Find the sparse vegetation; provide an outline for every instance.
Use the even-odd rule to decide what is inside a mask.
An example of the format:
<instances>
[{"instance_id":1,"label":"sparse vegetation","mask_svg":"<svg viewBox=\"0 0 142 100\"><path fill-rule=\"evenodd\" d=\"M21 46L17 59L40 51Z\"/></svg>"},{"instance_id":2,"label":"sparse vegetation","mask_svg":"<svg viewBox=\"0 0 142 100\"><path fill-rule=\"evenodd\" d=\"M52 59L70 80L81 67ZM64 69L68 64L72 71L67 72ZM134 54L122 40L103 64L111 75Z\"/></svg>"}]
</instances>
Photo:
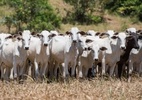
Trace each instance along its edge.
<instances>
[{"instance_id":1,"label":"sparse vegetation","mask_svg":"<svg viewBox=\"0 0 142 100\"><path fill-rule=\"evenodd\" d=\"M46 84L48 83L38 83L28 80L23 84L18 84L13 82L9 83L0 82L0 88L1 86L0 92L1 90L0 95L1 99L12 99L33 100L57 100L96 100L100 99L109 100L133 100L141 100L142 98L142 83L141 85L142 80L141 78L137 79L138 78L133 79L132 83L128 83L124 81L120 82L119 80L115 80L115 79L110 81L106 80L95 79L90 81L86 80L84 80L80 82L77 80L70 80L69 83L54 82L52 83Z\"/></svg>"}]
</instances>

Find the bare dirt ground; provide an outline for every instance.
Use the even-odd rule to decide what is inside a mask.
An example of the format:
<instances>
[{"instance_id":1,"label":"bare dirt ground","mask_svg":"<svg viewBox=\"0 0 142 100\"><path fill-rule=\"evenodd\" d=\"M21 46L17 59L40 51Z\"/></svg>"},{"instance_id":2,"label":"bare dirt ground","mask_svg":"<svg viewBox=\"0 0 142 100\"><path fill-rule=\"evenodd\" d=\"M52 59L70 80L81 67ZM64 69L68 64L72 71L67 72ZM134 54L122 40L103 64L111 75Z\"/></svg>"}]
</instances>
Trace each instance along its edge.
<instances>
[{"instance_id":1,"label":"bare dirt ground","mask_svg":"<svg viewBox=\"0 0 142 100\"><path fill-rule=\"evenodd\" d=\"M125 82L127 81L120 81L117 79L110 80L98 79L78 81L77 79L72 79L67 83L57 82L47 83L45 82L41 83L37 83L32 81L28 79L24 84L20 84L13 82L8 83L4 82L0 82L0 99L7 100L104 100L142 100L142 78L133 78L132 82L130 83Z\"/></svg>"}]
</instances>

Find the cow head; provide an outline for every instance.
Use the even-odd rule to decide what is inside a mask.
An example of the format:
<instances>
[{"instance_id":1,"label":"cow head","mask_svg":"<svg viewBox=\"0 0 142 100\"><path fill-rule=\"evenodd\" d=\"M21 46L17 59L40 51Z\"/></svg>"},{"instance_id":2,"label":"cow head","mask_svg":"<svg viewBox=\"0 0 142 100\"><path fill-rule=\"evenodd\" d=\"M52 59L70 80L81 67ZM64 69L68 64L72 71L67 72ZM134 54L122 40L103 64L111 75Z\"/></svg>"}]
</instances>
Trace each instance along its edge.
<instances>
[{"instance_id":1,"label":"cow head","mask_svg":"<svg viewBox=\"0 0 142 100\"><path fill-rule=\"evenodd\" d=\"M126 48L126 33L125 32L121 32L117 34L119 35L118 36L121 42L120 44L120 48L123 50L127 49Z\"/></svg>"},{"instance_id":2,"label":"cow head","mask_svg":"<svg viewBox=\"0 0 142 100\"><path fill-rule=\"evenodd\" d=\"M100 51L104 51L108 49L107 48L103 46L100 46L99 42L100 43L99 39L94 39L94 37L90 37L86 39L86 43L89 51L90 49L93 53L93 59L94 61L98 61L98 59Z\"/></svg>"},{"instance_id":3,"label":"cow head","mask_svg":"<svg viewBox=\"0 0 142 100\"><path fill-rule=\"evenodd\" d=\"M138 30L137 33L139 37L137 38L141 40L142 40L142 30Z\"/></svg>"},{"instance_id":4,"label":"cow head","mask_svg":"<svg viewBox=\"0 0 142 100\"><path fill-rule=\"evenodd\" d=\"M136 31L137 33L136 28L128 28L127 30L126 28L126 33L136 33Z\"/></svg>"},{"instance_id":5,"label":"cow head","mask_svg":"<svg viewBox=\"0 0 142 100\"><path fill-rule=\"evenodd\" d=\"M138 49L139 49L138 40L139 37L138 34L132 33L131 32L127 35L126 39L126 43L127 47Z\"/></svg>"},{"instance_id":6,"label":"cow head","mask_svg":"<svg viewBox=\"0 0 142 100\"><path fill-rule=\"evenodd\" d=\"M60 33L55 30L51 30L50 33L56 35L54 36L60 35L58 34Z\"/></svg>"},{"instance_id":7,"label":"cow head","mask_svg":"<svg viewBox=\"0 0 142 100\"><path fill-rule=\"evenodd\" d=\"M49 38L51 33L48 33L50 32L45 30L40 33L42 34L37 34L37 36L41 39L44 46L48 46Z\"/></svg>"},{"instance_id":8,"label":"cow head","mask_svg":"<svg viewBox=\"0 0 142 100\"><path fill-rule=\"evenodd\" d=\"M73 27L72 29L71 27L71 30L66 32L66 34L71 36L73 43L77 43L78 41L78 37L77 32L78 34L79 30L77 27Z\"/></svg>"},{"instance_id":9,"label":"cow head","mask_svg":"<svg viewBox=\"0 0 142 100\"><path fill-rule=\"evenodd\" d=\"M29 50L30 41L33 34L34 36L35 32L32 32L32 34L29 30L25 30L22 32L18 32L21 36L21 37L23 44L25 50Z\"/></svg>"},{"instance_id":10,"label":"cow head","mask_svg":"<svg viewBox=\"0 0 142 100\"><path fill-rule=\"evenodd\" d=\"M8 40L6 39L12 38L12 35L10 34L1 33L0 36L0 46L2 46L5 42L6 41Z\"/></svg>"}]
</instances>

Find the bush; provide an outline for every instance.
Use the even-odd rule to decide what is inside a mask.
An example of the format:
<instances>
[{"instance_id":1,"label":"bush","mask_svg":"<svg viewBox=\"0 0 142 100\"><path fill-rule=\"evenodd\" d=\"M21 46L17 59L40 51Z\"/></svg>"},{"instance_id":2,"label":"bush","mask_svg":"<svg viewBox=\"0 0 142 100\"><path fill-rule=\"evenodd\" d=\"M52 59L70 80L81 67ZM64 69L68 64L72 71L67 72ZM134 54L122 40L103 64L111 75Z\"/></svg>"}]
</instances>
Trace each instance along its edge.
<instances>
[{"instance_id":1,"label":"bush","mask_svg":"<svg viewBox=\"0 0 142 100\"><path fill-rule=\"evenodd\" d=\"M12 0L7 3L12 7L15 8L15 12L13 16L15 17L10 16L15 19L13 19L15 23L13 23L17 29L17 31L22 30L26 28L26 29L39 31L43 30L47 29L45 30L50 30L56 28L60 28L61 20L61 19L54 11L51 6L50 4L49 6L48 0Z\"/></svg>"}]
</instances>

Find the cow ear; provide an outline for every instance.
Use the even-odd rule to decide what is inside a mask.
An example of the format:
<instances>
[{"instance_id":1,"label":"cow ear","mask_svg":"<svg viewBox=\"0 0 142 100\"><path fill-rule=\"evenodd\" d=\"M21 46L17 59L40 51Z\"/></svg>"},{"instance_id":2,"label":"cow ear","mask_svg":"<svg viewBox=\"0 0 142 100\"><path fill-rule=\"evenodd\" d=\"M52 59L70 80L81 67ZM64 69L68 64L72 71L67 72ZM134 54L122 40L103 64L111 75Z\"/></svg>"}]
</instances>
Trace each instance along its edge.
<instances>
[{"instance_id":1,"label":"cow ear","mask_svg":"<svg viewBox=\"0 0 142 100\"><path fill-rule=\"evenodd\" d=\"M17 40L21 41L20 40L23 38L18 37L17 36Z\"/></svg>"},{"instance_id":2,"label":"cow ear","mask_svg":"<svg viewBox=\"0 0 142 100\"><path fill-rule=\"evenodd\" d=\"M36 32L31 32L31 35L36 35Z\"/></svg>"},{"instance_id":3,"label":"cow ear","mask_svg":"<svg viewBox=\"0 0 142 100\"><path fill-rule=\"evenodd\" d=\"M124 32L128 33L130 32L126 29L126 31Z\"/></svg>"},{"instance_id":4,"label":"cow ear","mask_svg":"<svg viewBox=\"0 0 142 100\"><path fill-rule=\"evenodd\" d=\"M20 31L17 33L20 35L22 35L22 32Z\"/></svg>"},{"instance_id":5,"label":"cow ear","mask_svg":"<svg viewBox=\"0 0 142 100\"><path fill-rule=\"evenodd\" d=\"M138 39L142 39L142 35L140 35L139 34Z\"/></svg>"},{"instance_id":6,"label":"cow ear","mask_svg":"<svg viewBox=\"0 0 142 100\"><path fill-rule=\"evenodd\" d=\"M79 31L81 32L77 32L82 35L86 35L87 34L83 31Z\"/></svg>"},{"instance_id":7,"label":"cow ear","mask_svg":"<svg viewBox=\"0 0 142 100\"><path fill-rule=\"evenodd\" d=\"M51 38L53 37L56 36L56 34L52 34L47 37Z\"/></svg>"},{"instance_id":8,"label":"cow ear","mask_svg":"<svg viewBox=\"0 0 142 100\"><path fill-rule=\"evenodd\" d=\"M84 42L89 43L93 42L93 40L88 39Z\"/></svg>"},{"instance_id":9,"label":"cow ear","mask_svg":"<svg viewBox=\"0 0 142 100\"><path fill-rule=\"evenodd\" d=\"M37 34L36 36L40 37L39 38L44 36L41 34Z\"/></svg>"},{"instance_id":10,"label":"cow ear","mask_svg":"<svg viewBox=\"0 0 142 100\"><path fill-rule=\"evenodd\" d=\"M72 33L68 31L67 30L66 35L70 35Z\"/></svg>"},{"instance_id":11,"label":"cow ear","mask_svg":"<svg viewBox=\"0 0 142 100\"><path fill-rule=\"evenodd\" d=\"M138 30L137 33L137 34L142 35L142 30Z\"/></svg>"},{"instance_id":12,"label":"cow ear","mask_svg":"<svg viewBox=\"0 0 142 100\"><path fill-rule=\"evenodd\" d=\"M142 30L137 30L137 33L140 33Z\"/></svg>"},{"instance_id":13,"label":"cow ear","mask_svg":"<svg viewBox=\"0 0 142 100\"><path fill-rule=\"evenodd\" d=\"M107 50L107 48L105 47L101 47L100 50L103 51Z\"/></svg>"},{"instance_id":14,"label":"cow ear","mask_svg":"<svg viewBox=\"0 0 142 100\"><path fill-rule=\"evenodd\" d=\"M8 39L13 38L12 34L11 36L10 34L9 36L4 39Z\"/></svg>"},{"instance_id":15,"label":"cow ear","mask_svg":"<svg viewBox=\"0 0 142 100\"><path fill-rule=\"evenodd\" d=\"M109 37L109 34L105 33L101 33L100 36L100 38L104 38Z\"/></svg>"},{"instance_id":16,"label":"cow ear","mask_svg":"<svg viewBox=\"0 0 142 100\"><path fill-rule=\"evenodd\" d=\"M59 36L64 36L64 34L60 33Z\"/></svg>"},{"instance_id":17,"label":"cow ear","mask_svg":"<svg viewBox=\"0 0 142 100\"><path fill-rule=\"evenodd\" d=\"M119 38L117 37L119 36L113 36L110 38L115 39Z\"/></svg>"},{"instance_id":18,"label":"cow ear","mask_svg":"<svg viewBox=\"0 0 142 100\"><path fill-rule=\"evenodd\" d=\"M126 40L130 40L134 37L131 35L130 35L126 37Z\"/></svg>"},{"instance_id":19,"label":"cow ear","mask_svg":"<svg viewBox=\"0 0 142 100\"><path fill-rule=\"evenodd\" d=\"M98 32L94 35L98 36L102 33Z\"/></svg>"}]
</instances>

